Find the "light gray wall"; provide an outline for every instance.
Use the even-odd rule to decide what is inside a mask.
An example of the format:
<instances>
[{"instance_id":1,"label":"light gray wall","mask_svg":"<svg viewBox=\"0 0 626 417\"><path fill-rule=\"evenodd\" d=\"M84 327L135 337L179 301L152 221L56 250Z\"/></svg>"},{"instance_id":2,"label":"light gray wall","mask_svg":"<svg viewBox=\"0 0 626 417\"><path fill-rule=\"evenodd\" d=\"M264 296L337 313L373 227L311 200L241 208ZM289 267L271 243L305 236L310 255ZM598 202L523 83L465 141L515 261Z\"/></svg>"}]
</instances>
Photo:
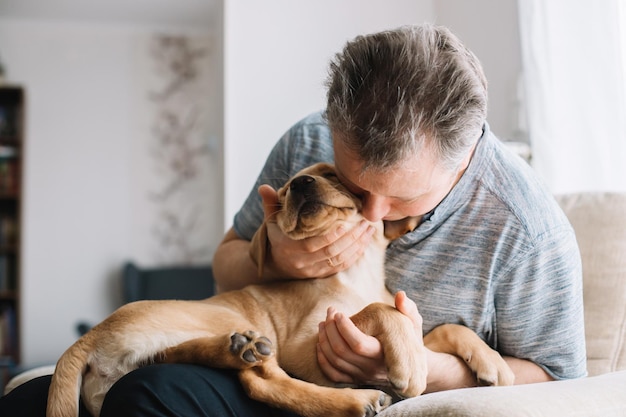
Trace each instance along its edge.
<instances>
[{"instance_id":1,"label":"light gray wall","mask_svg":"<svg viewBox=\"0 0 626 417\"><path fill-rule=\"evenodd\" d=\"M526 140L519 116L521 110L518 93L518 81L521 76L521 54L518 23L517 0L435 0L435 21L450 28L479 58L488 79L489 97L488 117L491 129L503 140Z\"/></svg>"}]
</instances>

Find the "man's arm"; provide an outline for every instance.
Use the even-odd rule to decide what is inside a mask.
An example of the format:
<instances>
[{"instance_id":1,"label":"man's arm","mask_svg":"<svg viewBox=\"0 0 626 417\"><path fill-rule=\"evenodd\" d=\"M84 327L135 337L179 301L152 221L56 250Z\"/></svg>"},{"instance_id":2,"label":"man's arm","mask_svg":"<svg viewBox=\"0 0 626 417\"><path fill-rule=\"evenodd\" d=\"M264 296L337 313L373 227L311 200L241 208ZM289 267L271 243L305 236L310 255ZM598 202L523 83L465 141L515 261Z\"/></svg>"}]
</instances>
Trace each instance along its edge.
<instances>
[{"instance_id":1,"label":"man's arm","mask_svg":"<svg viewBox=\"0 0 626 417\"><path fill-rule=\"evenodd\" d=\"M361 332L347 316L329 309L329 315L326 321L320 324L318 352L318 361L324 373L334 382L353 383L373 382L386 379L382 348L376 339ZM462 359L456 356L426 349L428 367L427 392L432 392L477 386L476 376ZM509 357L503 357L515 374L515 384L521 384L553 380L542 368L531 361ZM412 319L417 330L421 335L421 318L415 304L401 292L396 295L396 308Z\"/></svg>"},{"instance_id":2,"label":"man's arm","mask_svg":"<svg viewBox=\"0 0 626 417\"><path fill-rule=\"evenodd\" d=\"M232 227L225 235L214 255L212 267L216 284L216 289L218 293L231 290L243 288L244 286L255 283L260 283L261 279L257 277L257 267L249 256L250 242L239 237Z\"/></svg>"},{"instance_id":3,"label":"man's arm","mask_svg":"<svg viewBox=\"0 0 626 417\"><path fill-rule=\"evenodd\" d=\"M476 376L462 359L456 356L444 353L434 352L427 349L428 373L428 383L426 392L434 392L459 388L472 387L477 386ZM510 357L504 357L504 359L511 368L515 376L515 385L543 382L554 380L541 367L531 361Z\"/></svg>"},{"instance_id":4,"label":"man's arm","mask_svg":"<svg viewBox=\"0 0 626 417\"><path fill-rule=\"evenodd\" d=\"M555 380L543 368L531 361L517 358L504 356L503 357L515 375L515 384L517 385L540 382L545 382Z\"/></svg>"}]
</instances>

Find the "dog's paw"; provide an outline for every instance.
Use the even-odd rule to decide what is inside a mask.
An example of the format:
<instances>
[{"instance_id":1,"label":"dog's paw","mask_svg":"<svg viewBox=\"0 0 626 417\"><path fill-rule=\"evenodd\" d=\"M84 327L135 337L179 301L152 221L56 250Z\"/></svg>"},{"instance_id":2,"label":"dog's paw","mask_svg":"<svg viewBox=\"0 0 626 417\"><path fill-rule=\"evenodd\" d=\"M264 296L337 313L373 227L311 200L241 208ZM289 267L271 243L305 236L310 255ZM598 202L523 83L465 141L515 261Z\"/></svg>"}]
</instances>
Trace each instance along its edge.
<instances>
[{"instance_id":1,"label":"dog's paw","mask_svg":"<svg viewBox=\"0 0 626 417\"><path fill-rule=\"evenodd\" d=\"M388 361L388 378L392 388L397 395L402 398L409 398L421 395L426 388L427 384L427 370L426 355L423 349L415 349L415 352L410 352L399 361L397 357L395 362Z\"/></svg>"},{"instance_id":2,"label":"dog's paw","mask_svg":"<svg viewBox=\"0 0 626 417\"><path fill-rule=\"evenodd\" d=\"M508 386L513 385L515 377L513 372L505 361L498 352L489 348L485 348L479 352L476 352L472 355L468 355L465 360L476 375L478 385L483 386Z\"/></svg>"},{"instance_id":3,"label":"dog's paw","mask_svg":"<svg viewBox=\"0 0 626 417\"><path fill-rule=\"evenodd\" d=\"M271 341L266 337L260 335L253 331L246 331L242 333L233 333L230 338L230 350L234 355L238 356L245 365L251 366L263 361L272 356L273 353Z\"/></svg>"},{"instance_id":4,"label":"dog's paw","mask_svg":"<svg viewBox=\"0 0 626 417\"><path fill-rule=\"evenodd\" d=\"M347 388L322 388L322 392L318 391L312 395L318 398L314 401L302 401L297 411L299 415L327 417L374 417L392 404L392 397L381 390L371 389ZM301 398L311 398L306 395Z\"/></svg>"},{"instance_id":5,"label":"dog's paw","mask_svg":"<svg viewBox=\"0 0 626 417\"><path fill-rule=\"evenodd\" d=\"M386 408L392 404L392 398L384 392L375 390L357 390L364 395L365 399L364 407L360 416L365 417L373 417Z\"/></svg>"}]
</instances>

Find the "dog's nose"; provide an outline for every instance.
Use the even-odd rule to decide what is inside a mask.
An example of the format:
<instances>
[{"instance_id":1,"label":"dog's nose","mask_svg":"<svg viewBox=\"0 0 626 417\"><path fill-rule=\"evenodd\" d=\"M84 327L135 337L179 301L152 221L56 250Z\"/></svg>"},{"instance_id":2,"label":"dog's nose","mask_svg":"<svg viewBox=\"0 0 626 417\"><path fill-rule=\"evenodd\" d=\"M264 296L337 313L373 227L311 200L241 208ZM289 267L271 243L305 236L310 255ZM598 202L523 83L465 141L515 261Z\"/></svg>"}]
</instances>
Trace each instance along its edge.
<instances>
[{"instance_id":1,"label":"dog's nose","mask_svg":"<svg viewBox=\"0 0 626 417\"><path fill-rule=\"evenodd\" d=\"M308 189L315 181L314 177L307 175L303 175L293 179L290 184L290 190L297 192L301 192Z\"/></svg>"}]
</instances>

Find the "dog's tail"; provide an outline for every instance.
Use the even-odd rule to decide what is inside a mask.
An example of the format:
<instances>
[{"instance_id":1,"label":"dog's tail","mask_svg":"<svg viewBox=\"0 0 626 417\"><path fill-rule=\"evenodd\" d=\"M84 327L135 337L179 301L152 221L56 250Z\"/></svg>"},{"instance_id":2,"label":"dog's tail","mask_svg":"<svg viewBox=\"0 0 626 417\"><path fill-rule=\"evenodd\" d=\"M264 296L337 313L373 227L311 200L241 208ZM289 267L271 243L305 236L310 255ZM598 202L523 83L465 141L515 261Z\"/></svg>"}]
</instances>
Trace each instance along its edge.
<instances>
[{"instance_id":1,"label":"dog's tail","mask_svg":"<svg viewBox=\"0 0 626 417\"><path fill-rule=\"evenodd\" d=\"M83 376L87 370L88 362L92 349L86 338L82 337L66 350L57 363L55 371L52 377L47 404L47 417L78 417L79 413L79 399Z\"/></svg>"}]
</instances>

